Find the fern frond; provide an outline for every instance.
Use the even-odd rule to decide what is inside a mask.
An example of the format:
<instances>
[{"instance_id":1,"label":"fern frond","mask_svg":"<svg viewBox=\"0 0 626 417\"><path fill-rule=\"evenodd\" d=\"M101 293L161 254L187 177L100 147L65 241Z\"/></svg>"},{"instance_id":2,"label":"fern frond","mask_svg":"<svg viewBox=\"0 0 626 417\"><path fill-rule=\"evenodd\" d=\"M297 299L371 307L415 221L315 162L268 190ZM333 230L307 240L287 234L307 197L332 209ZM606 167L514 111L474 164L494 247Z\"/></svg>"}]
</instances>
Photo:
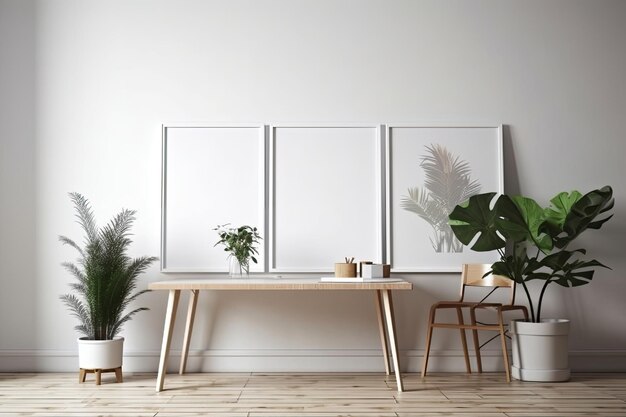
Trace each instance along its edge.
<instances>
[{"instance_id":1,"label":"fern frond","mask_svg":"<svg viewBox=\"0 0 626 417\"><path fill-rule=\"evenodd\" d=\"M459 200L459 204L468 200L472 196L480 193L481 189L481 184L477 180L471 181L467 177L467 185L463 189L458 200Z\"/></svg>"},{"instance_id":2,"label":"fern frond","mask_svg":"<svg viewBox=\"0 0 626 417\"><path fill-rule=\"evenodd\" d=\"M61 265L76 278L79 282L84 283L85 281L85 276L83 272L74 264L69 262L63 262Z\"/></svg>"},{"instance_id":3,"label":"fern frond","mask_svg":"<svg viewBox=\"0 0 626 417\"><path fill-rule=\"evenodd\" d=\"M128 267L127 272L130 277L136 277L142 273L154 262L159 259L156 257L140 257L133 260Z\"/></svg>"},{"instance_id":4,"label":"fern frond","mask_svg":"<svg viewBox=\"0 0 626 417\"><path fill-rule=\"evenodd\" d=\"M74 204L78 221L87 235L87 242L89 242L97 239L97 228L94 216L89 203L88 200L79 193L73 192L74 193L69 193L70 197Z\"/></svg>"},{"instance_id":5,"label":"fern frond","mask_svg":"<svg viewBox=\"0 0 626 417\"><path fill-rule=\"evenodd\" d=\"M401 201L401 207L406 210L414 213L429 223L433 228L438 229L440 225L447 222L447 217L444 209L438 201L432 199L430 193L417 187L408 189L408 197L403 197Z\"/></svg>"},{"instance_id":6,"label":"fern frond","mask_svg":"<svg viewBox=\"0 0 626 417\"><path fill-rule=\"evenodd\" d=\"M145 293L151 292L151 290L147 289L145 289L137 292L128 298L127 300L129 303L133 301L139 296Z\"/></svg>"},{"instance_id":7,"label":"fern frond","mask_svg":"<svg viewBox=\"0 0 626 417\"><path fill-rule=\"evenodd\" d=\"M114 262L118 265L125 263L127 259L125 255L126 250L132 241L128 237L129 231L132 226L134 219L134 211L125 209L118 213L111 222L102 228L99 235L110 262Z\"/></svg>"},{"instance_id":8,"label":"fern frond","mask_svg":"<svg viewBox=\"0 0 626 417\"><path fill-rule=\"evenodd\" d=\"M414 213L421 217L425 217L428 222L426 211L425 208L428 202L429 196L428 192L419 188L420 187L416 187L407 189L408 196L403 197L401 200L401 208Z\"/></svg>"},{"instance_id":9,"label":"fern frond","mask_svg":"<svg viewBox=\"0 0 626 417\"><path fill-rule=\"evenodd\" d=\"M150 308L142 307L131 311L124 316L113 324L109 332L109 338L111 339L117 335L121 329L123 325L133 317L137 313L141 311L146 311Z\"/></svg>"},{"instance_id":10,"label":"fern frond","mask_svg":"<svg viewBox=\"0 0 626 417\"><path fill-rule=\"evenodd\" d=\"M85 295L87 292L87 288L84 284L80 283L71 283L69 284L68 284L74 291L82 295Z\"/></svg>"},{"instance_id":11,"label":"fern frond","mask_svg":"<svg viewBox=\"0 0 626 417\"><path fill-rule=\"evenodd\" d=\"M87 337L91 337L92 324L90 315L87 309L81 301L75 296L71 294L66 294L59 297L66 305L69 309L73 316L77 317L81 323L82 328L88 330L85 332Z\"/></svg>"},{"instance_id":12,"label":"fern frond","mask_svg":"<svg viewBox=\"0 0 626 417\"><path fill-rule=\"evenodd\" d=\"M68 238L65 236L59 236L59 240L64 244L68 245L72 247L78 251L81 257L84 257L84 253L82 248L72 240Z\"/></svg>"},{"instance_id":13,"label":"fern frond","mask_svg":"<svg viewBox=\"0 0 626 417\"><path fill-rule=\"evenodd\" d=\"M439 144L431 144L425 148L430 153L423 156L420 165L424 170L426 176L424 186L430 191L431 197L434 200L444 209L446 216L453 210L455 206L465 201L471 196L480 192L480 184L476 181L471 181L471 169L468 163L455 156L446 148Z\"/></svg>"},{"instance_id":14,"label":"fern frond","mask_svg":"<svg viewBox=\"0 0 626 417\"><path fill-rule=\"evenodd\" d=\"M93 338L93 334L92 330L85 325L83 324L79 324L81 325L76 325L74 328L76 331L82 334L86 337L91 339Z\"/></svg>"}]
</instances>

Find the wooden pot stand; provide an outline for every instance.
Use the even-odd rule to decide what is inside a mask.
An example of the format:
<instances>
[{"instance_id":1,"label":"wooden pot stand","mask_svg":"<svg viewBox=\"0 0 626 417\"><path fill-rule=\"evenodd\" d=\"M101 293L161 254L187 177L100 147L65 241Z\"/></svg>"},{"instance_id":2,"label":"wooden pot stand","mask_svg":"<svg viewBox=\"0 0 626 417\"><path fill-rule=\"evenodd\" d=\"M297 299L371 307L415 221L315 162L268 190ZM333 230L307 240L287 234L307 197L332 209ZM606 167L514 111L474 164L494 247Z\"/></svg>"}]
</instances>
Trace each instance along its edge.
<instances>
[{"instance_id":1,"label":"wooden pot stand","mask_svg":"<svg viewBox=\"0 0 626 417\"><path fill-rule=\"evenodd\" d=\"M86 378L86 374L91 373L95 373L96 379L96 385L101 385L101 377L102 373L115 372L116 383L123 383L122 370L121 366L116 368L108 369L88 369L80 368L79 373L79 383L85 382Z\"/></svg>"}]
</instances>

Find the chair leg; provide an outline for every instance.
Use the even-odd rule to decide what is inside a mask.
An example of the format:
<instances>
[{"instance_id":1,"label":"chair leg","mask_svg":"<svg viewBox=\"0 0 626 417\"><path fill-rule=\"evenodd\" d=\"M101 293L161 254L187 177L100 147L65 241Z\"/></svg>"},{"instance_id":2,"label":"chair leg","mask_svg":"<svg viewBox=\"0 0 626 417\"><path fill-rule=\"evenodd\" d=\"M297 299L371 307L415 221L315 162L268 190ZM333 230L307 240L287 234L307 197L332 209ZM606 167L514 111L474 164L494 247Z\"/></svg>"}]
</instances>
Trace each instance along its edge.
<instances>
[{"instance_id":1,"label":"chair leg","mask_svg":"<svg viewBox=\"0 0 626 417\"><path fill-rule=\"evenodd\" d=\"M502 347L504 363L506 378L506 382L511 382L510 375L510 370L509 361L506 342L505 332L503 318L502 310L498 309L498 313L499 329Z\"/></svg>"},{"instance_id":2,"label":"chair leg","mask_svg":"<svg viewBox=\"0 0 626 417\"><path fill-rule=\"evenodd\" d=\"M427 336L422 370L422 379L426 375L429 357L431 342L433 330L433 325L435 317L436 309L433 305L430 310L429 317Z\"/></svg>"},{"instance_id":3,"label":"chair leg","mask_svg":"<svg viewBox=\"0 0 626 417\"><path fill-rule=\"evenodd\" d=\"M522 310L525 320L527 321L529 320L529 316L528 309L525 307L524 306Z\"/></svg>"},{"instance_id":4,"label":"chair leg","mask_svg":"<svg viewBox=\"0 0 626 417\"><path fill-rule=\"evenodd\" d=\"M478 329L472 329L474 346L476 358L477 368L478 373L482 373L482 361L481 357L479 340L478 333ZM474 308L470 309L471 322L472 326L477 326L476 316L476 312Z\"/></svg>"},{"instance_id":5,"label":"chair leg","mask_svg":"<svg viewBox=\"0 0 626 417\"><path fill-rule=\"evenodd\" d=\"M466 369L467 373L471 373L471 369L467 344L465 329L461 328L459 329L460 333L461 339L464 356ZM464 324L463 316L461 308L456 307L458 321L459 325L463 326Z\"/></svg>"}]
</instances>

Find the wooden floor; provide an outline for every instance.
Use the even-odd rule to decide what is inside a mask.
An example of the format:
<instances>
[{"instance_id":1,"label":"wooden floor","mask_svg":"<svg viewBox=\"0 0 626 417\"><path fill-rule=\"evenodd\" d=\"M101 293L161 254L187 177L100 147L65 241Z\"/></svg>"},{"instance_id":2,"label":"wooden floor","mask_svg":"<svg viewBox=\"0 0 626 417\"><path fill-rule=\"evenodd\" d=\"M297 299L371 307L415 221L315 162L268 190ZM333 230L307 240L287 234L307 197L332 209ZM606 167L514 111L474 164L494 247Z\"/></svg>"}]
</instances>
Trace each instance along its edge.
<instances>
[{"instance_id":1,"label":"wooden floor","mask_svg":"<svg viewBox=\"0 0 626 417\"><path fill-rule=\"evenodd\" d=\"M504 382L502 374L467 375L463 374L434 374L422 380L418 374L406 374L405 385L407 392L397 393L394 378L378 374L268 374L248 373L167 375L166 390L157 394L155 390L156 374L124 374L124 383L116 384L114 374L104 374L101 386L94 386L93 377L83 384L79 384L77 374L60 373L24 374L0 374L0 416L160 416L224 416L229 417L278 416L416 416L530 417L535 416L595 416L626 417L626 374L577 374L567 383L532 383L515 381L509 384Z\"/></svg>"}]
</instances>

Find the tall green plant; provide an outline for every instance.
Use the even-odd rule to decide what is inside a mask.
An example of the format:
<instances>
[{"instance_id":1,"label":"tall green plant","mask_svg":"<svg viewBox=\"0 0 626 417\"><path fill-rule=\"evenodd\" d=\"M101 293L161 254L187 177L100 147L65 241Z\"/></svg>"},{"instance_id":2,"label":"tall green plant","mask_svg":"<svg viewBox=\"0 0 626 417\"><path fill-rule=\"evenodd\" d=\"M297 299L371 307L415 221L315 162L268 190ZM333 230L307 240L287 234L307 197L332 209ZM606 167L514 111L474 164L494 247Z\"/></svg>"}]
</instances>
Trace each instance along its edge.
<instances>
[{"instance_id":1,"label":"tall green plant","mask_svg":"<svg viewBox=\"0 0 626 417\"><path fill-rule=\"evenodd\" d=\"M501 259L492 265L492 273L508 277L522 286L528 299L532 321L539 322L545 293L550 284L557 284L566 287L575 287L587 284L592 280L595 267L607 267L595 259L585 260L586 249L568 249L571 243L587 229L600 229L613 215L600 217L614 207L612 187L606 186L583 195L577 191L559 193L552 199L549 207L543 208L530 197L501 195L494 200L495 193L486 193L473 196L466 202L456 207L449 216L452 229L459 240L476 251L498 251ZM542 280L543 284L536 303L532 300L527 283L532 280Z\"/></svg>"},{"instance_id":2,"label":"tall green plant","mask_svg":"<svg viewBox=\"0 0 626 417\"><path fill-rule=\"evenodd\" d=\"M70 197L75 207L77 219L85 234L84 247L67 237L59 236L60 241L76 249L80 255L77 264L68 262L62 264L65 268L77 281L70 284L75 294L66 294L59 297L81 323L74 328L89 339L102 340L112 340L119 332L123 324L130 320L138 311L149 310L144 307L134 309L124 315L127 307L139 296L149 290L144 290L133 293L137 286L137 278L157 257L143 257L132 259L127 255L127 249L132 242L129 237L132 224L135 219L135 211L124 209L118 214L104 227L98 228L88 200L79 193L69 193Z\"/></svg>"},{"instance_id":3,"label":"tall green plant","mask_svg":"<svg viewBox=\"0 0 626 417\"><path fill-rule=\"evenodd\" d=\"M456 206L480 191L480 184L475 180L471 180L471 170L469 164L453 154L444 146L432 144L426 147L427 155L422 156L420 166L424 170L425 176L424 188L414 187L408 189L408 196L403 197L401 204L402 208L417 215L428 223L433 228L433 236L429 238L433 249L437 252L461 252L463 246L455 237L448 223L448 215Z\"/></svg>"}]
</instances>

